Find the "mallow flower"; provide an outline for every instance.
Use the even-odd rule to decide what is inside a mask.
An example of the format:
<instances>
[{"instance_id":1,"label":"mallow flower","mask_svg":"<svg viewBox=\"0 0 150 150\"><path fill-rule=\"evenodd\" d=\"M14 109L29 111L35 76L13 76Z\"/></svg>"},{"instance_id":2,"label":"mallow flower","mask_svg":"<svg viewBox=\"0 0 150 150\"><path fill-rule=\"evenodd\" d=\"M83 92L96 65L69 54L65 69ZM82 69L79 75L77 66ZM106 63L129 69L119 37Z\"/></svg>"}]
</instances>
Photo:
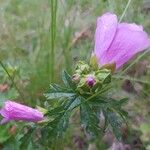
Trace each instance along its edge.
<instances>
[{"instance_id":1,"label":"mallow flower","mask_svg":"<svg viewBox=\"0 0 150 150\"><path fill-rule=\"evenodd\" d=\"M43 113L37 110L27 106L14 102L10 101L6 101L4 104L3 108L0 110L0 114L4 117L1 122L1 124L14 120L17 121L25 121L36 122L40 121L44 119L44 117Z\"/></svg>"},{"instance_id":2,"label":"mallow flower","mask_svg":"<svg viewBox=\"0 0 150 150\"><path fill-rule=\"evenodd\" d=\"M149 39L147 34L143 29L143 27L134 23L130 24L131 23L119 23L115 14L109 13L105 13L105 14L98 18L97 21L97 25L95 35L95 43L94 52L93 52L97 59L99 66L103 66L109 64L114 64L116 65L116 69L118 69L129 60L136 54L150 47L150 39Z\"/></svg>"}]
</instances>

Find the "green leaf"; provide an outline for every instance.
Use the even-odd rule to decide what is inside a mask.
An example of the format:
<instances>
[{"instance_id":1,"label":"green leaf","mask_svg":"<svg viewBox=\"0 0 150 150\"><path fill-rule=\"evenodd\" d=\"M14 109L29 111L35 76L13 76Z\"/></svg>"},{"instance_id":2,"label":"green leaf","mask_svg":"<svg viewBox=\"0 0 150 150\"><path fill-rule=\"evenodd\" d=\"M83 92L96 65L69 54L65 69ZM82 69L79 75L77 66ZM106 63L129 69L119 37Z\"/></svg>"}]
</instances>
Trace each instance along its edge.
<instances>
[{"instance_id":1,"label":"green leaf","mask_svg":"<svg viewBox=\"0 0 150 150\"><path fill-rule=\"evenodd\" d=\"M69 124L69 120L71 113L72 112L68 111L67 112L63 114L63 115L59 121L59 122L57 126L58 131L59 131L57 135L58 137L62 136L62 135L66 130L67 129Z\"/></svg>"},{"instance_id":2,"label":"green leaf","mask_svg":"<svg viewBox=\"0 0 150 150\"><path fill-rule=\"evenodd\" d=\"M128 98L124 98L120 100L119 100L118 104L122 105L120 106L127 104L129 99Z\"/></svg>"},{"instance_id":3,"label":"green leaf","mask_svg":"<svg viewBox=\"0 0 150 150\"><path fill-rule=\"evenodd\" d=\"M94 136L98 136L100 134L101 130L99 126L99 119L95 112L94 112L88 103L82 103L81 107L80 108L80 112L81 122L82 126L86 129L86 131Z\"/></svg>"},{"instance_id":4,"label":"green leaf","mask_svg":"<svg viewBox=\"0 0 150 150\"><path fill-rule=\"evenodd\" d=\"M54 93L56 92L52 93L48 93L43 95L46 96L47 99L56 99L64 97L72 97L76 94L72 93L70 93L58 92Z\"/></svg>"},{"instance_id":5,"label":"green leaf","mask_svg":"<svg viewBox=\"0 0 150 150\"><path fill-rule=\"evenodd\" d=\"M124 105L127 104L128 100L128 98L124 98L120 100L116 100L112 98L108 98L109 104L111 106L116 108L120 108Z\"/></svg>"},{"instance_id":6,"label":"green leaf","mask_svg":"<svg viewBox=\"0 0 150 150\"><path fill-rule=\"evenodd\" d=\"M0 143L4 143L5 142L11 137L8 131L9 131L9 126L0 125Z\"/></svg>"},{"instance_id":7,"label":"green leaf","mask_svg":"<svg viewBox=\"0 0 150 150\"><path fill-rule=\"evenodd\" d=\"M3 145L3 147L4 145L3 150L20 150L20 149L19 146L20 148L20 143L16 138L12 137Z\"/></svg>"},{"instance_id":8,"label":"green leaf","mask_svg":"<svg viewBox=\"0 0 150 150\"><path fill-rule=\"evenodd\" d=\"M25 134L24 135L20 140L21 143L20 147L22 150L26 150L29 149L30 146L31 148L32 136L36 128L37 127L33 126L31 128L31 125L28 129L27 133Z\"/></svg>"},{"instance_id":9,"label":"green leaf","mask_svg":"<svg viewBox=\"0 0 150 150\"><path fill-rule=\"evenodd\" d=\"M67 89L56 84L51 84L50 87L49 92L43 95L47 97L47 99L56 99L66 97L71 97L75 95L75 93L73 93L73 91L69 89Z\"/></svg>"},{"instance_id":10,"label":"green leaf","mask_svg":"<svg viewBox=\"0 0 150 150\"><path fill-rule=\"evenodd\" d=\"M80 103L80 99L75 97L70 97L72 98L68 98L70 99L64 102L66 103L62 103L62 105L55 108L51 110L46 114L49 116L55 116L53 120L49 122L48 123L45 128L48 128L49 134L50 137L57 138L61 137L67 129L68 128L70 115L72 114L72 110Z\"/></svg>"},{"instance_id":11,"label":"green leaf","mask_svg":"<svg viewBox=\"0 0 150 150\"><path fill-rule=\"evenodd\" d=\"M72 80L71 76L65 71L63 71L62 75L62 79L66 87L70 88L74 90L76 89L76 85Z\"/></svg>"},{"instance_id":12,"label":"green leaf","mask_svg":"<svg viewBox=\"0 0 150 150\"><path fill-rule=\"evenodd\" d=\"M128 112L124 111L126 110L120 109L119 108L118 112L124 120L125 117L128 117Z\"/></svg>"},{"instance_id":13,"label":"green leaf","mask_svg":"<svg viewBox=\"0 0 150 150\"><path fill-rule=\"evenodd\" d=\"M108 98L97 96L99 97L95 97L89 101L89 104L93 106L100 106L100 107L104 105L108 105L106 104L108 103L106 99Z\"/></svg>"},{"instance_id":14,"label":"green leaf","mask_svg":"<svg viewBox=\"0 0 150 150\"><path fill-rule=\"evenodd\" d=\"M48 116L58 115L59 113L63 113L64 111L64 106L60 106L53 109L48 111L46 114Z\"/></svg>"},{"instance_id":15,"label":"green leaf","mask_svg":"<svg viewBox=\"0 0 150 150\"><path fill-rule=\"evenodd\" d=\"M121 132L120 127L121 129L122 122L121 118L115 113L111 111L107 110L107 112L103 114L105 114L105 119L107 119L108 123L111 125L113 132L118 140L122 139L121 138Z\"/></svg>"},{"instance_id":16,"label":"green leaf","mask_svg":"<svg viewBox=\"0 0 150 150\"><path fill-rule=\"evenodd\" d=\"M78 97L74 99L68 108L68 110L72 110L81 104L81 99L82 98Z\"/></svg>"},{"instance_id":17,"label":"green leaf","mask_svg":"<svg viewBox=\"0 0 150 150\"><path fill-rule=\"evenodd\" d=\"M126 104L128 102L128 98L124 98L120 100L118 100L110 99L110 100L107 105L109 106L107 107L116 111L116 113L118 113L122 119L126 122L126 117L128 117L128 112L126 112L126 111L122 109L122 106Z\"/></svg>"},{"instance_id":18,"label":"green leaf","mask_svg":"<svg viewBox=\"0 0 150 150\"><path fill-rule=\"evenodd\" d=\"M60 85L56 84L51 84L50 86L50 90L53 91L63 91L64 90Z\"/></svg>"},{"instance_id":19,"label":"green leaf","mask_svg":"<svg viewBox=\"0 0 150 150\"><path fill-rule=\"evenodd\" d=\"M55 119L47 124L47 126L49 129L49 136L52 137L53 137L53 139L61 137L64 133L68 127L69 123L69 120L71 113L70 111L65 111L64 113L60 114L56 117L55 118Z\"/></svg>"}]
</instances>

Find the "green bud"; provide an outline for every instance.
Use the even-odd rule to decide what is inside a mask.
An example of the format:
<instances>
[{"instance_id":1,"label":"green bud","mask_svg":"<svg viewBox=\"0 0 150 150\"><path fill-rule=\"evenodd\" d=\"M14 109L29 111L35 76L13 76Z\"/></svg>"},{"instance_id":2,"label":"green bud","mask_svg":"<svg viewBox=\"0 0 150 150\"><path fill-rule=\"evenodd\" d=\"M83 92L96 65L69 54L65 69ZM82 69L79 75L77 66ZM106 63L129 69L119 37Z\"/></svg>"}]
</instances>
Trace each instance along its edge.
<instances>
[{"instance_id":1,"label":"green bud","mask_svg":"<svg viewBox=\"0 0 150 150\"><path fill-rule=\"evenodd\" d=\"M97 88L97 79L95 75L93 74L89 74L82 76L82 77L78 85L78 88L81 92L83 91L90 92L91 90L94 91L91 89L95 89L96 86ZM82 91L80 90L82 89Z\"/></svg>"},{"instance_id":2,"label":"green bud","mask_svg":"<svg viewBox=\"0 0 150 150\"><path fill-rule=\"evenodd\" d=\"M77 65L75 73L76 72L77 73L84 74L88 73L90 70L90 69L89 65L82 61L79 61Z\"/></svg>"},{"instance_id":3,"label":"green bud","mask_svg":"<svg viewBox=\"0 0 150 150\"><path fill-rule=\"evenodd\" d=\"M86 83L86 79L84 75L83 79L82 77L77 87L79 92L81 93L79 94L83 94L85 92L90 92L90 88Z\"/></svg>"},{"instance_id":4,"label":"green bud","mask_svg":"<svg viewBox=\"0 0 150 150\"><path fill-rule=\"evenodd\" d=\"M81 75L77 73L72 76L72 81L75 81L73 82L78 83L80 80Z\"/></svg>"},{"instance_id":5,"label":"green bud","mask_svg":"<svg viewBox=\"0 0 150 150\"><path fill-rule=\"evenodd\" d=\"M103 83L101 84L106 84L111 82L111 70L105 69L100 69L102 70L98 70L96 73L96 77L98 78L99 82Z\"/></svg>"},{"instance_id":6,"label":"green bud","mask_svg":"<svg viewBox=\"0 0 150 150\"><path fill-rule=\"evenodd\" d=\"M85 77L83 77L80 79L80 83L79 81L78 87L80 87L80 88L84 87L86 82Z\"/></svg>"}]
</instances>

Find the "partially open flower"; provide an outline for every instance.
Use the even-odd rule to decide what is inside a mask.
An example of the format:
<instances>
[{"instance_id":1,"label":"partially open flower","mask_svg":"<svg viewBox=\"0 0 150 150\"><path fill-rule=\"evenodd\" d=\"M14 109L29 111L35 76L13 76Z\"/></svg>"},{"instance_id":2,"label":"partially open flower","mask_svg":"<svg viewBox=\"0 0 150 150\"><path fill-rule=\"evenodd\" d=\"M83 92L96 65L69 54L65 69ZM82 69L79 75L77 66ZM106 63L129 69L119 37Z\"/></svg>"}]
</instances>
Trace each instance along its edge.
<instances>
[{"instance_id":1,"label":"partially open flower","mask_svg":"<svg viewBox=\"0 0 150 150\"><path fill-rule=\"evenodd\" d=\"M143 29L143 27L135 24L123 23L119 23L115 14L107 13L98 18L97 22L97 26L95 36L95 43L94 54L96 55L98 62L99 65L102 66L108 64L116 64L116 69L118 69L125 63L129 60L136 54L150 47L150 39L149 39L147 34Z\"/></svg>"},{"instance_id":2,"label":"partially open flower","mask_svg":"<svg viewBox=\"0 0 150 150\"><path fill-rule=\"evenodd\" d=\"M0 114L4 117L2 121L1 120L1 124L14 120L17 121L21 121L19 120L26 121L37 122L42 120L44 119L44 115L39 111L36 109L34 109L30 107L10 101L6 101L3 108L0 110Z\"/></svg>"},{"instance_id":3,"label":"partially open flower","mask_svg":"<svg viewBox=\"0 0 150 150\"><path fill-rule=\"evenodd\" d=\"M94 75L87 75L86 80L86 84L90 87L92 88L96 83L96 79L95 79Z\"/></svg>"}]
</instances>

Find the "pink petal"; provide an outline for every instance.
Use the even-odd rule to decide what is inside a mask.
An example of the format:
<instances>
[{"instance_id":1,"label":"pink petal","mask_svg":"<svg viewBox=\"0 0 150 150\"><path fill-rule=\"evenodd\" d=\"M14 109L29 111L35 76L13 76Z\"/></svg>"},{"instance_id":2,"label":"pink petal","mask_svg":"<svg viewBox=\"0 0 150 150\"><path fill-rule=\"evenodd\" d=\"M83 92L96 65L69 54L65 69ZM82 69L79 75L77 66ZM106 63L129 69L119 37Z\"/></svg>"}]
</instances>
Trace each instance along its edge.
<instances>
[{"instance_id":1,"label":"pink petal","mask_svg":"<svg viewBox=\"0 0 150 150\"><path fill-rule=\"evenodd\" d=\"M127 23L121 23L120 22L119 27L127 28L134 31L143 31L143 26L141 25L137 25L134 23L131 24Z\"/></svg>"},{"instance_id":2,"label":"pink petal","mask_svg":"<svg viewBox=\"0 0 150 150\"><path fill-rule=\"evenodd\" d=\"M8 118L9 116L7 113L7 111L5 111L5 108L3 108L0 110L0 114L5 118Z\"/></svg>"},{"instance_id":3,"label":"pink petal","mask_svg":"<svg viewBox=\"0 0 150 150\"><path fill-rule=\"evenodd\" d=\"M115 14L107 13L97 19L97 26L95 36L95 44L94 53L95 53L98 60L99 62L104 52L107 50L111 43L115 35L117 27L117 16Z\"/></svg>"},{"instance_id":4,"label":"pink petal","mask_svg":"<svg viewBox=\"0 0 150 150\"><path fill-rule=\"evenodd\" d=\"M0 114L4 117L0 122L0 124L4 124L10 121L9 117L4 108L0 110Z\"/></svg>"},{"instance_id":5,"label":"pink petal","mask_svg":"<svg viewBox=\"0 0 150 150\"><path fill-rule=\"evenodd\" d=\"M0 124L4 124L10 121L11 120L7 118L3 118L0 122Z\"/></svg>"},{"instance_id":6,"label":"pink petal","mask_svg":"<svg viewBox=\"0 0 150 150\"><path fill-rule=\"evenodd\" d=\"M120 67L130 59L137 53L149 47L150 47L150 39L149 39L147 34L143 30L142 26L138 26L134 24L130 24L122 23L124 24L119 24L117 30L116 34L112 43L109 48L101 58L101 62L102 64L113 63L115 62L116 63L116 67L117 69Z\"/></svg>"},{"instance_id":7,"label":"pink petal","mask_svg":"<svg viewBox=\"0 0 150 150\"><path fill-rule=\"evenodd\" d=\"M86 82L88 86L92 88L95 84L96 82L96 80L94 76L92 75L88 75L86 78Z\"/></svg>"},{"instance_id":8,"label":"pink petal","mask_svg":"<svg viewBox=\"0 0 150 150\"><path fill-rule=\"evenodd\" d=\"M1 111L1 115L5 118L7 119L8 118L11 120L17 120L15 121L19 120L30 121L34 122L39 121L43 119L43 114L36 109L34 109L30 107L23 105L10 101L6 101L5 104L4 108Z\"/></svg>"}]
</instances>

